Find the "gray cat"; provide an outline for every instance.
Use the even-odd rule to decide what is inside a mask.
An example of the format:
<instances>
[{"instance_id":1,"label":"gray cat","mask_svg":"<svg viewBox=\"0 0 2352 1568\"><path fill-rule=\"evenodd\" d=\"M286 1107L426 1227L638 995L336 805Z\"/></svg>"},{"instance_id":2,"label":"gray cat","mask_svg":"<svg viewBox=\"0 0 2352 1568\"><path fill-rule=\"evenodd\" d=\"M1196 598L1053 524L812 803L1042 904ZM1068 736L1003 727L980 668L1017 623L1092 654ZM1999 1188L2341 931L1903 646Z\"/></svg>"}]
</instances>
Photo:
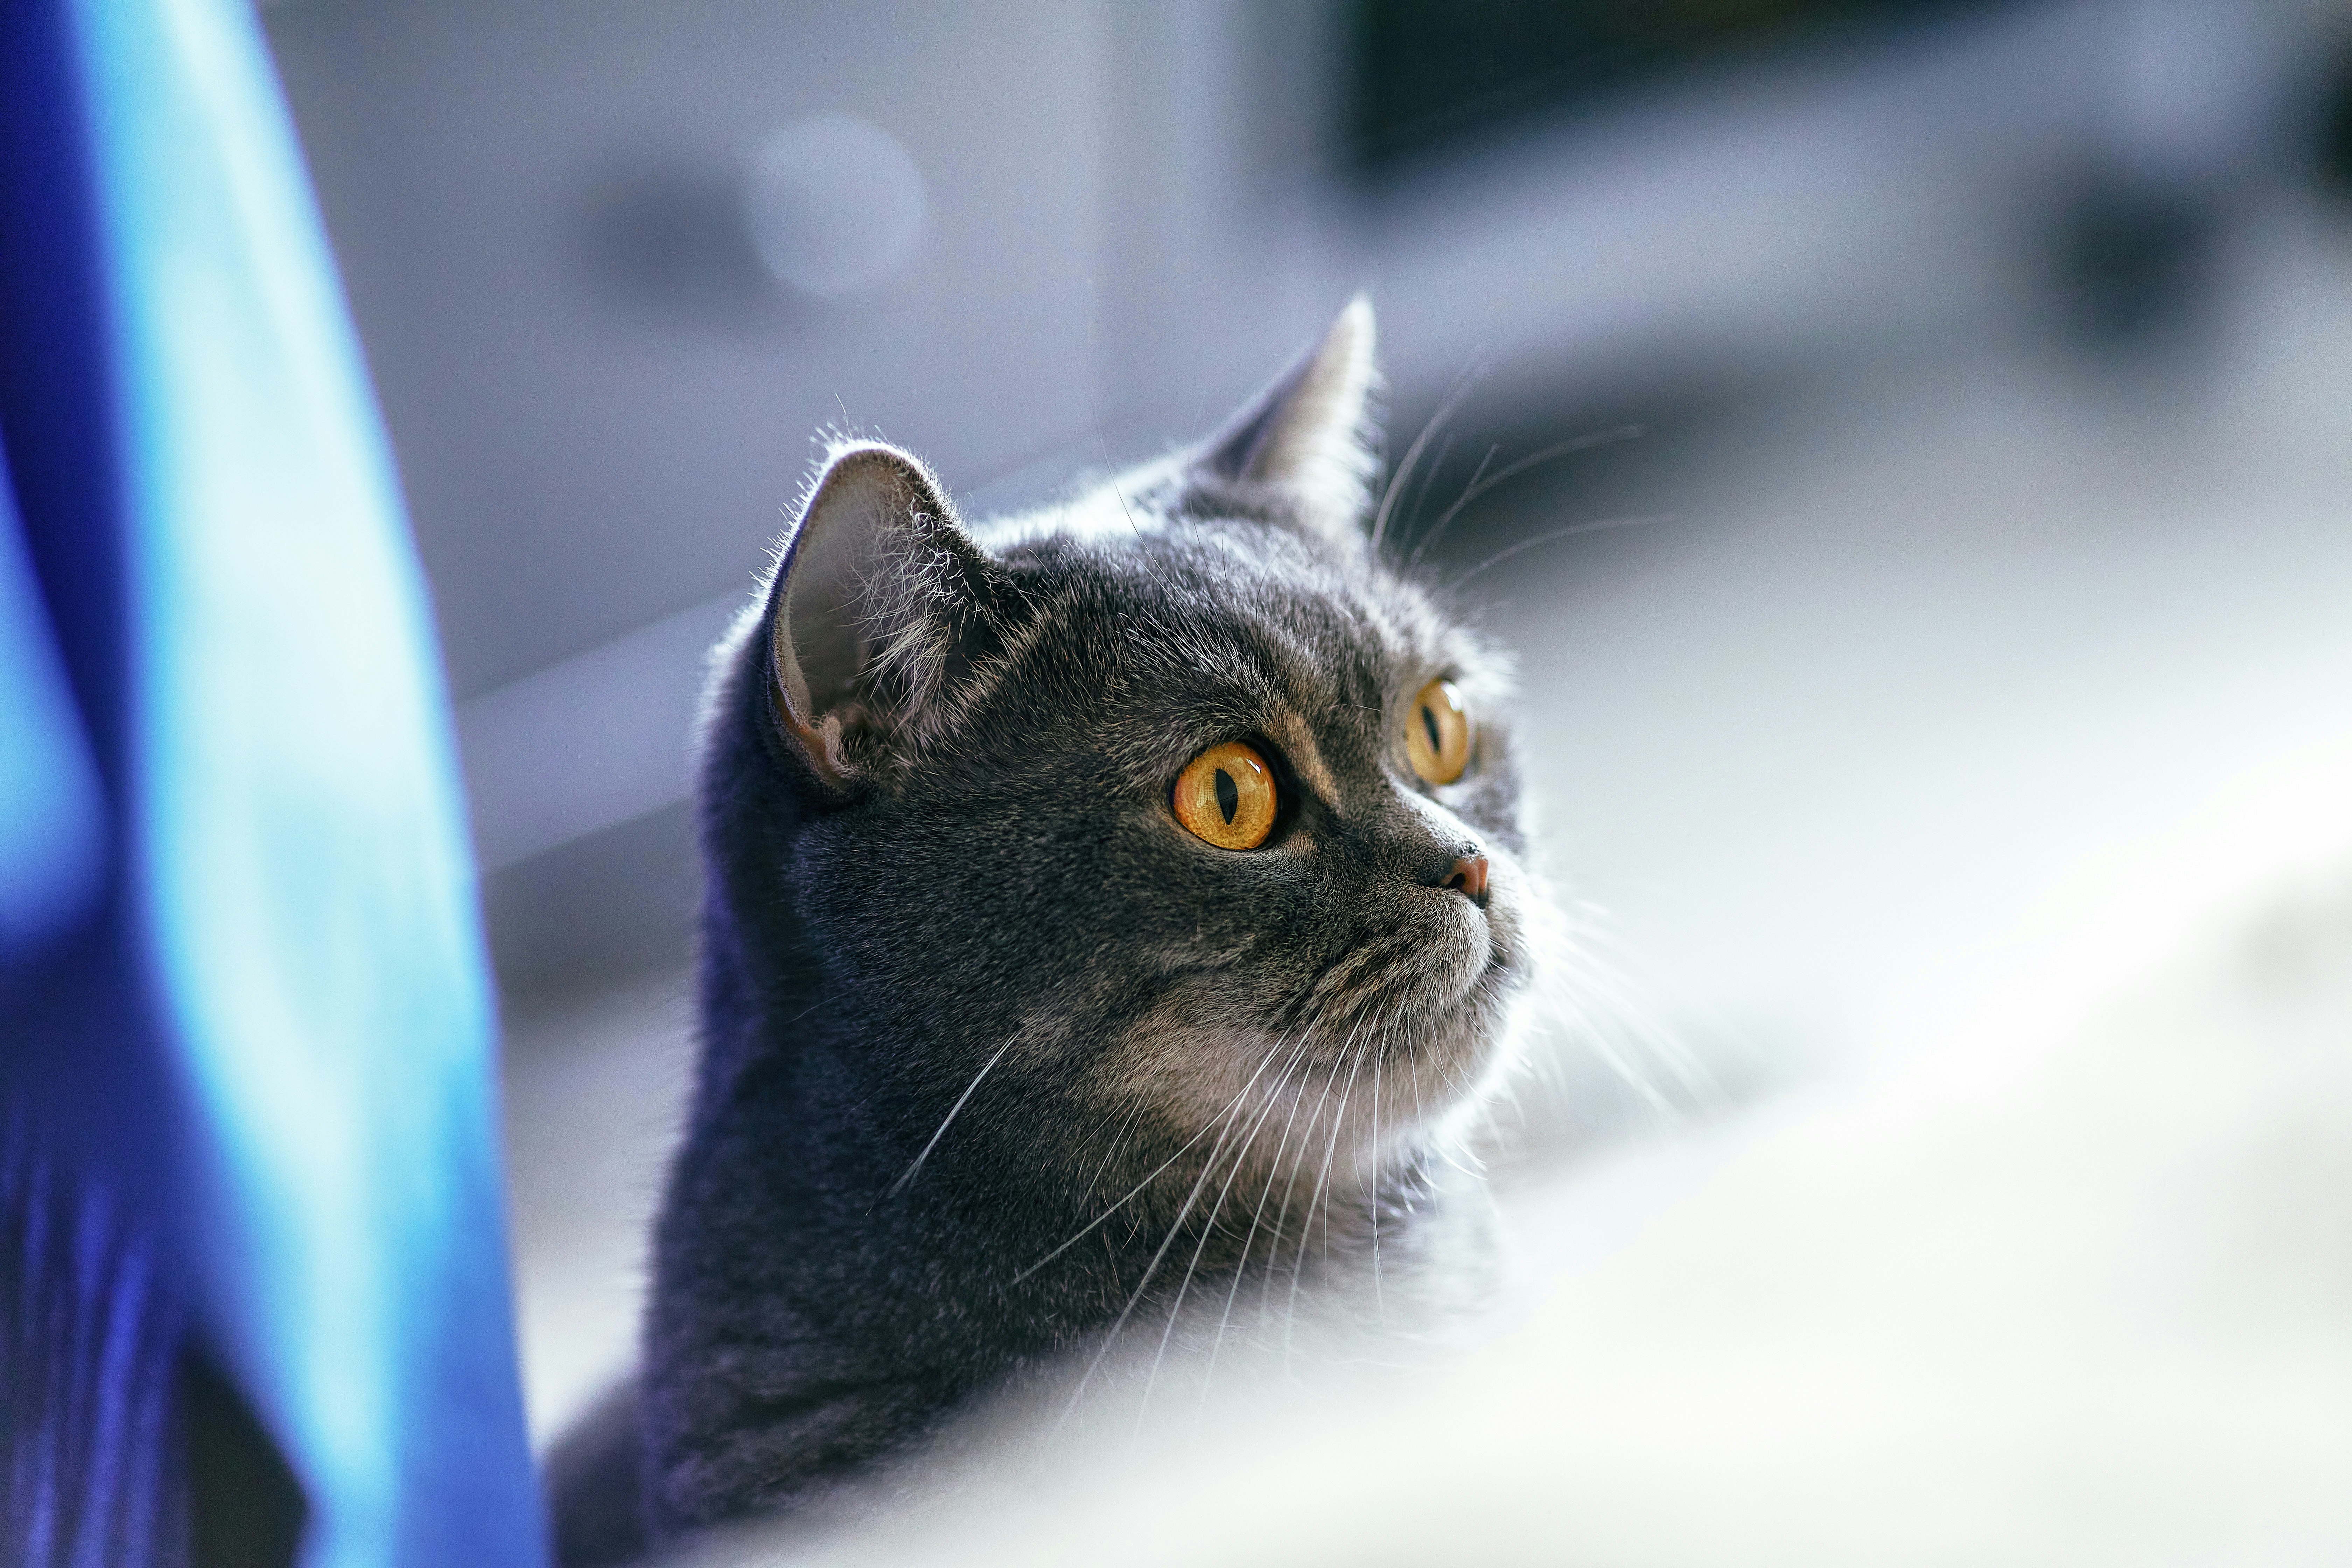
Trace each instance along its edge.
<instances>
[{"instance_id":1,"label":"gray cat","mask_svg":"<svg viewBox=\"0 0 2352 1568\"><path fill-rule=\"evenodd\" d=\"M604 1563L709 1524L810 1502L933 1434L960 1408L1148 1321L1155 1337L1188 1292L1215 1297L1407 1243L1437 1212L1427 1171L1507 1065L1513 1005L1530 974L1538 896L1524 868L1518 784L1498 715L1503 662L1370 537L1372 316L1360 299L1295 367L1213 439L1033 514L970 529L919 460L877 443L838 445L808 494L766 592L714 658L698 794L709 889L702 923L700 1073L655 1234L652 1289L636 1386L563 1445L551 1474L562 1560Z\"/></svg>"}]
</instances>

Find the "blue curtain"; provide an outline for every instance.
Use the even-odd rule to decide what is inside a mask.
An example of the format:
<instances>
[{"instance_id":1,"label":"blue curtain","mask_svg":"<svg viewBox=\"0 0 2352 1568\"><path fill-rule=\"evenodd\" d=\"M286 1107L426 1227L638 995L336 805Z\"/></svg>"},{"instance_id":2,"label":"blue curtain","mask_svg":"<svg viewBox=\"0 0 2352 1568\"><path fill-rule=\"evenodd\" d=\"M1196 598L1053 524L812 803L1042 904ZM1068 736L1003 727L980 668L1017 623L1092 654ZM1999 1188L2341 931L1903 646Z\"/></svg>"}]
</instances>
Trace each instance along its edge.
<instances>
[{"instance_id":1,"label":"blue curtain","mask_svg":"<svg viewBox=\"0 0 2352 1568\"><path fill-rule=\"evenodd\" d=\"M308 1565L537 1564L543 1552L513 1353L495 1104L493 1024L444 689L388 453L262 37L237 0L6 0L0 9L0 1561L31 1563L178 1564L283 1538Z\"/></svg>"}]
</instances>

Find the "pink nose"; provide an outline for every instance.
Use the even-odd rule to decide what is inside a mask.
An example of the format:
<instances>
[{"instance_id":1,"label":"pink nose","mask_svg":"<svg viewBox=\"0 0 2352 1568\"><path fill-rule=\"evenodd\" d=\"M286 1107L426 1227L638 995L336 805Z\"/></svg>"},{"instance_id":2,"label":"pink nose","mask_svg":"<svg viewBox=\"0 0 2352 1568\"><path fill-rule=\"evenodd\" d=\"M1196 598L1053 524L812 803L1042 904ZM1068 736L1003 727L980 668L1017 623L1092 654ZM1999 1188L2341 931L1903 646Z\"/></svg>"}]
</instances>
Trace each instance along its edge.
<instances>
[{"instance_id":1,"label":"pink nose","mask_svg":"<svg viewBox=\"0 0 2352 1568\"><path fill-rule=\"evenodd\" d=\"M1487 894L1489 865L1483 854L1454 859L1446 878L1441 885L1444 888L1460 891L1475 902L1484 905Z\"/></svg>"}]
</instances>

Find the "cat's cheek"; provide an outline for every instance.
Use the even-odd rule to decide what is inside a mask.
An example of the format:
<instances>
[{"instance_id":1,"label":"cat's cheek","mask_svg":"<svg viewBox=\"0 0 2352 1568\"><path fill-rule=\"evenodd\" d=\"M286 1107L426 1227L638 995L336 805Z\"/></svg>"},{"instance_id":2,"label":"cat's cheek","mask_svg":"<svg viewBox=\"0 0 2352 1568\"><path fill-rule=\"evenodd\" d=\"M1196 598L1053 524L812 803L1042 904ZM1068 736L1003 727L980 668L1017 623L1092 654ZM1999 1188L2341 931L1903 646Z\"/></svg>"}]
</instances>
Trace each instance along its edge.
<instances>
[{"instance_id":1,"label":"cat's cheek","mask_svg":"<svg viewBox=\"0 0 2352 1568\"><path fill-rule=\"evenodd\" d=\"M1519 810L1520 787L1515 773L1507 769L1475 770L1460 783L1433 792L1438 803L1496 845L1514 854L1525 854L1526 837Z\"/></svg>"},{"instance_id":2,"label":"cat's cheek","mask_svg":"<svg viewBox=\"0 0 2352 1568\"><path fill-rule=\"evenodd\" d=\"M1266 1031L1222 1018L1217 999L1181 989L1128 1025L1097 1060L1089 1094L1109 1114L1129 1114L1139 1106L1190 1131L1213 1123L1253 1089L1270 1089L1306 1066L1292 1033Z\"/></svg>"}]
</instances>

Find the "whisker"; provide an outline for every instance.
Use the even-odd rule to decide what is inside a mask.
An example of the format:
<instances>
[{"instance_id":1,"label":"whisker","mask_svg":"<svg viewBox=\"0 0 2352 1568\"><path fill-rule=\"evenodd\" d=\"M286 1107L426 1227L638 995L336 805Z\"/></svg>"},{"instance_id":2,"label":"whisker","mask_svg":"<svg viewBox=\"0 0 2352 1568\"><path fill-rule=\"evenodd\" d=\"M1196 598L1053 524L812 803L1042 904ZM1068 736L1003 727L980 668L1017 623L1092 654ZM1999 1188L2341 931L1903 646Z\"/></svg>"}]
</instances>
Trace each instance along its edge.
<instances>
[{"instance_id":1,"label":"whisker","mask_svg":"<svg viewBox=\"0 0 2352 1568\"><path fill-rule=\"evenodd\" d=\"M1118 502L1133 534L1139 538L1142 532L1118 481L1116 467L1112 462L1108 447L1102 429L1099 409L1093 405L1090 395L1089 413L1093 424L1097 446L1101 454L1106 470L1110 473L1109 487Z\"/></svg>"},{"instance_id":2,"label":"whisker","mask_svg":"<svg viewBox=\"0 0 2352 1568\"><path fill-rule=\"evenodd\" d=\"M1273 1247L1278 1248L1286 1229L1288 1214L1301 1169L1294 1167L1286 1182L1283 1204L1278 1213ZM1314 1110L1308 1115L1306 1136L1310 1137L1334 1085L1337 1074L1328 1074ZM1265 1285L1261 1292L1260 1324L1263 1328L1269 1306L1274 1279L1273 1259L1271 1255ZM1294 1103L1292 1120L1296 1121L1296 1107Z\"/></svg>"},{"instance_id":3,"label":"whisker","mask_svg":"<svg viewBox=\"0 0 2352 1568\"><path fill-rule=\"evenodd\" d=\"M1138 1409L1137 1432L1139 1436L1158 1375L1190 1285L1213 1231L1223 1205L1247 1158L1248 1149L1272 1112L1276 1101L1270 1098L1236 1148L1233 1166L1214 1200L1170 1310L1169 1319L1155 1355Z\"/></svg>"},{"instance_id":4,"label":"whisker","mask_svg":"<svg viewBox=\"0 0 2352 1568\"><path fill-rule=\"evenodd\" d=\"M1384 489L1374 515L1370 539L1371 552L1377 559L1383 541L1386 526L1401 487L1409 481L1430 437L1447 421L1486 374L1486 366L1474 360L1465 370L1408 448L1402 460Z\"/></svg>"},{"instance_id":5,"label":"whisker","mask_svg":"<svg viewBox=\"0 0 2352 1568\"><path fill-rule=\"evenodd\" d=\"M1116 1211L1145 1190L1198 1142L1223 1123L1234 1106L1238 1105L1279 1051L1283 1042L1278 1038L1253 1074L1222 1110L1157 1168L1097 1216L1034 1263L1012 1277L1007 1285L1016 1285L1039 1270L1110 1217Z\"/></svg>"},{"instance_id":6,"label":"whisker","mask_svg":"<svg viewBox=\"0 0 2352 1568\"><path fill-rule=\"evenodd\" d=\"M1102 1159L1082 1194L1082 1201L1091 1199L1118 1152L1131 1135L1144 1108L1139 1100L1129 1110L1120 1131L1110 1142Z\"/></svg>"},{"instance_id":7,"label":"whisker","mask_svg":"<svg viewBox=\"0 0 2352 1568\"><path fill-rule=\"evenodd\" d=\"M1468 502L1483 492L1480 486L1481 478L1500 449L1499 445L1490 445L1475 468L1462 495L1455 500L1416 543L1407 560L1407 568L1417 567L1428 551Z\"/></svg>"},{"instance_id":8,"label":"whisker","mask_svg":"<svg viewBox=\"0 0 2352 1568\"><path fill-rule=\"evenodd\" d=\"M1203 1377L1200 1408L1204 1409L1223 1336L1231 1321L1232 1310L1247 1269L1247 1264L1274 1184L1270 1181L1260 1190L1251 1222L1221 1316ZM1283 1154L1297 1122L1297 1100L1293 1098L1271 1161L1274 1170L1280 1168ZM1303 1037L1276 1079L1277 1086L1286 1079L1290 1068L1303 1055L1308 1041ZM1278 1100L1269 1099L1268 1116Z\"/></svg>"},{"instance_id":9,"label":"whisker","mask_svg":"<svg viewBox=\"0 0 2352 1568\"><path fill-rule=\"evenodd\" d=\"M1241 1102L1238 1095L1220 1116L1216 1124L1223 1129L1163 1238L1123 1308L1106 1332L1101 1345L1088 1364L1055 1426L1056 1433L1076 1409L1094 1374L1112 1350L1120 1331L1147 1289L1215 1167L1216 1160L1234 1122L1234 1112Z\"/></svg>"},{"instance_id":10,"label":"whisker","mask_svg":"<svg viewBox=\"0 0 2352 1568\"><path fill-rule=\"evenodd\" d=\"M1505 549L1454 579L1446 585L1449 592L1457 590L1468 582L1506 560L1525 551L1547 543L1581 534L1649 525L1674 520L1674 514L1650 514L1605 519L1546 531Z\"/></svg>"},{"instance_id":11,"label":"whisker","mask_svg":"<svg viewBox=\"0 0 2352 1568\"><path fill-rule=\"evenodd\" d=\"M886 1195L896 1196L911 1183L953 1121L988 1074L1020 1037L1017 1033L1005 1041L989 1059L957 1100L929 1140L908 1167L892 1184Z\"/></svg>"},{"instance_id":12,"label":"whisker","mask_svg":"<svg viewBox=\"0 0 2352 1568\"><path fill-rule=\"evenodd\" d=\"M1419 517L1435 479L1442 471L1456 438L1453 433L1447 433L1440 442L1433 456L1424 468L1413 498L1400 515L1399 528L1401 533Z\"/></svg>"},{"instance_id":13,"label":"whisker","mask_svg":"<svg viewBox=\"0 0 2352 1568\"><path fill-rule=\"evenodd\" d=\"M1301 1236L1286 1309L1284 1342L1286 1369L1289 1362L1295 1330L1296 1310L1302 1279L1306 1253L1314 1237L1313 1214L1318 1199L1325 1202L1324 1247L1325 1258L1328 1262L1329 1214L1327 1189L1339 1133L1343 1126L1347 1101L1363 1058L1354 1052L1356 1035L1351 1033L1346 1049L1353 1058L1348 1083L1334 1111L1332 1132L1327 1146L1326 1156L1307 1204L1307 1221Z\"/></svg>"},{"instance_id":14,"label":"whisker","mask_svg":"<svg viewBox=\"0 0 2352 1568\"><path fill-rule=\"evenodd\" d=\"M1640 424L1628 424L1556 443L1514 461L1481 482L1484 460L1465 490L1422 538L1409 559L1409 564L1417 565L1464 508L1516 476L1543 463L1583 450L1642 437L1647 433ZM1499 448L1490 448L1486 458L1490 459Z\"/></svg>"},{"instance_id":15,"label":"whisker","mask_svg":"<svg viewBox=\"0 0 2352 1568\"><path fill-rule=\"evenodd\" d=\"M1322 1193L1324 1214L1321 1239L1323 1260L1327 1268L1330 1262L1332 1228L1331 1215L1332 1203L1340 1184L1332 1177L1336 1172L1336 1150L1341 1132L1353 1131L1349 1125L1347 1112L1352 1091L1368 1052L1359 1051L1353 1059L1348 1083L1335 1110L1332 1134L1326 1154L1326 1178ZM1360 1131L1355 1131L1352 1145L1354 1155L1360 1161L1362 1144ZM1294 1289L1298 1282L1295 1277Z\"/></svg>"},{"instance_id":16,"label":"whisker","mask_svg":"<svg viewBox=\"0 0 2352 1568\"><path fill-rule=\"evenodd\" d=\"M1392 1020L1376 1047L1373 1058L1374 1071L1371 1103L1372 1142L1375 1167L1370 1221L1370 1237L1374 1292L1377 1313L1385 1323L1385 1309L1381 1290L1380 1241L1380 1195L1378 1188L1378 1173L1382 1156L1380 1135L1381 1068L1389 1033L1392 1032L1394 1024Z\"/></svg>"}]
</instances>

